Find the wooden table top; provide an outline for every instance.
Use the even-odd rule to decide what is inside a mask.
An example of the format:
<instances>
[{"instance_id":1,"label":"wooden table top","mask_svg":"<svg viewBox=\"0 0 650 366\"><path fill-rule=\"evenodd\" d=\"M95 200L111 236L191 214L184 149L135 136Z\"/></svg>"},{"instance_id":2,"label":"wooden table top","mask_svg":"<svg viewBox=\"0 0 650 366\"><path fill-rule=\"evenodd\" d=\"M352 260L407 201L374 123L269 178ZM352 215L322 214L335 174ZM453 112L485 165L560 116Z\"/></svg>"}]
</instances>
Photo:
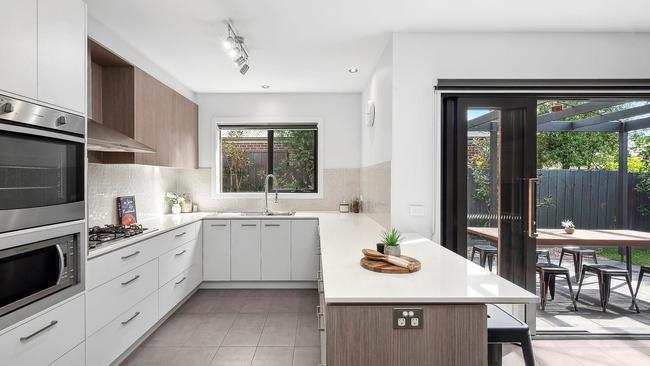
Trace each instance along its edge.
<instances>
[{"instance_id":1,"label":"wooden table top","mask_svg":"<svg viewBox=\"0 0 650 366\"><path fill-rule=\"evenodd\" d=\"M631 230L596 230L576 229L573 234L566 234L563 229L538 229L537 245L561 245L574 244L612 246L629 246L650 245L650 233ZM494 242L498 242L498 228L494 227L468 227L467 232L472 235Z\"/></svg>"}]
</instances>

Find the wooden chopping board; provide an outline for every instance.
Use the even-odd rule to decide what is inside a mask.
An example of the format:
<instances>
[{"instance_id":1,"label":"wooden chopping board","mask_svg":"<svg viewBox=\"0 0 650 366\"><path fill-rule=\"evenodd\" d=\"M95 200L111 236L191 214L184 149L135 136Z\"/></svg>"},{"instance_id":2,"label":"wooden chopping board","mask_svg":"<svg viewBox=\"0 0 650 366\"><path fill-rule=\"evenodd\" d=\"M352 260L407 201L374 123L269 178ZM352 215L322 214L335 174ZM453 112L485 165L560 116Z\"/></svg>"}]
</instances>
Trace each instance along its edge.
<instances>
[{"instance_id":1,"label":"wooden chopping board","mask_svg":"<svg viewBox=\"0 0 650 366\"><path fill-rule=\"evenodd\" d=\"M414 270L410 271L406 268L391 264L384 261L372 260L365 257L361 257L360 263L361 267L371 271L383 273L411 273L419 271L421 269L421 265L420 261L411 257L405 256L403 255L399 257L410 261L416 265Z\"/></svg>"}]
</instances>

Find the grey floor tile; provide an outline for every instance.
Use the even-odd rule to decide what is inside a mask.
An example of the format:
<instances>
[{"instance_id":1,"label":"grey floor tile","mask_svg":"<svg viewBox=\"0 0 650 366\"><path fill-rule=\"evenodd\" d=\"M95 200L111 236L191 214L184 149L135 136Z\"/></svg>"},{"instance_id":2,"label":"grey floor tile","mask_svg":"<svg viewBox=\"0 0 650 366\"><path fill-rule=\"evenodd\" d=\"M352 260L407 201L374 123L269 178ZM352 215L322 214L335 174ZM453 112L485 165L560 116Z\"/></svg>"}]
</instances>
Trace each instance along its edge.
<instances>
[{"instance_id":1,"label":"grey floor tile","mask_svg":"<svg viewBox=\"0 0 650 366\"><path fill-rule=\"evenodd\" d=\"M230 294L232 295L220 295L215 297L214 303L210 311L212 313L220 313L224 312L226 313L239 312L246 302L248 296L240 296Z\"/></svg>"},{"instance_id":2,"label":"grey floor tile","mask_svg":"<svg viewBox=\"0 0 650 366\"><path fill-rule=\"evenodd\" d=\"M145 343L145 346L184 346L192 334L200 323L200 315L194 314L176 314L170 318L149 337Z\"/></svg>"},{"instance_id":3,"label":"grey floor tile","mask_svg":"<svg viewBox=\"0 0 650 366\"><path fill-rule=\"evenodd\" d=\"M216 304L218 298L216 294L207 293L202 291L198 291L179 309L178 313L188 313L186 314L197 313L199 314L204 313L209 313Z\"/></svg>"},{"instance_id":4,"label":"grey floor tile","mask_svg":"<svg viewBox=\"0 0 650 366\"><path fill-rule=\"evenodd\" d=\"M257 347L222 347L218 349L218 350L210 365L211 366L250 366L254 356Z\"/></svg>"},{"instance_id":5,"label":"grey floor tile","mask_svg":"<svg viewBox=\"0 0 650 366\"><path fill-rule=\"evenodd\" d=\"M203 347L199 348L187 347L185 348L181 348L177 350L176 354L168 365L171 366L209 366L217 351L217 347Z\"/></svg>"},{"instance_id":6,"label":"grey floor tile","mask_svg":"<svg viewBox=\"0 0 650 366\"><path fill-rule=\"evenodd\" d=\"M320 334L318 330L318 323L315 312L310 313L302 313L298 314L298 328L297 326L295 345L296 347L305 346L320 346Z\"/></svg>"},{"instance_id":7,"label":"grey floor tile","mask_svg":"<svg viewBox=\"0 0 650 366\"><path fill-rule=\"evenodd\" d=\"M237 317L237 313L212 313L210 314L202 314L200 317L200 322L185 343L184 346L203 347L219 347Z\"/></svg>"},{"instance_id":8,"label":"grey floor tile","mask_svg":"<svg viewBox=\"0 0 650 366\"><path fill-rule=\"evenodd\" d=\"M257 347L251 366L288 366L292 364L293 356L293 347Z\"/></svg>"},{"instance_id":9,"label":"grey floor tile","mask_svg":"<svg viewBox=\"0 0 650 366\"><path fill-rule=\"evenodd\" d=\"M264 292L260 292L259 294L255 294L244 298L245 300L243 305L239 311L243 313L264 313L268 312L275 295Z\"/></svg>"},{"instance_id":10,"label":"grey floor tile","mask_svg":"<svg viewBox=\"0 0 650 366\"><path fill-rule=\"evenodd\" d=\"M260 337L263 329L266 318L266 314L239 314L222 342L222 346L257 346Z\"/></svg>"},{"instance_id":11,"label":"grey floor tile","mask_svg":"<svg viewBox=\"0 0 650 366\"><path fill-rule=\"evenodd\" d=\"M258 344L260 346L288 346L293 347L295 342L298 320L296 313L270 313L265 323L263 331Z\"/></svg>"},{"instance_id":12,"label":"grey floor tile","mask_svg":"<svg viewBox=\"0 0 650 366\"><path fill-rule=\"evenodd\" d=\"M293 362L292 366L316 366L320 364L320 347L297 347L294 349Z\"/></svg>"},{"instance_id":13,"label":"grey floor tile","mask_svg":"<svg viewBox=\"0 0 650 366\"><path fill-rule=\"evenodd\" d=\"M167 366L171 361L180 348L174 347L146 347L140 346L120 365L125 366Z\"/></svg>"}]
</instances>

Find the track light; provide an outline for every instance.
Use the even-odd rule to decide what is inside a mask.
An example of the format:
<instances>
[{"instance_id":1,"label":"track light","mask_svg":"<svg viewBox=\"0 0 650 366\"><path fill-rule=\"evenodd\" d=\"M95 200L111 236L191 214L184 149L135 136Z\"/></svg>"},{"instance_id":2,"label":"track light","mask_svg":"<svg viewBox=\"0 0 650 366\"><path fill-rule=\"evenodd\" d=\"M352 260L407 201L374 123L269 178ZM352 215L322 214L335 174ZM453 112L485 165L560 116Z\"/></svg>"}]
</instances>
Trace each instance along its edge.
<instances>
[{"instance_id":1,"label":"track light","mask_svg":"<svg viewBox=\"0 0 650 366\"><path fill-rule=\"evenodd\" d=\"M244 43L244 38L236 32L233 26L230 22L226 22L227 30L227 38L222 43L229 57L233 60L234 64L238 67L241 74L244 75L250 70L249 61L249 55L245 44Z\"/></svg>"}]
</instances>

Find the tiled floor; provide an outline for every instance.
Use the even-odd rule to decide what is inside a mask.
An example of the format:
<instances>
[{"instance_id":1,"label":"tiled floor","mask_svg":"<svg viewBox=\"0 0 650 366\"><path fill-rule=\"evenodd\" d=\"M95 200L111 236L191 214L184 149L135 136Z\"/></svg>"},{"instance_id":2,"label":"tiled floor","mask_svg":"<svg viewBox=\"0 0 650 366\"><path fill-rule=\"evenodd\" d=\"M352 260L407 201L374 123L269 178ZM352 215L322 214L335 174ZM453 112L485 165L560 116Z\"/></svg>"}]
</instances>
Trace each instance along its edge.
<instances>
[{"instance_id":1,"label":"tiled floor","mask_svg":"<svg viewBox=\"0 0 650 366\"><path fill-rule=\"evenodd\" d=\"M271 366L307 366L318 365L320 356L319 338L315 308L318 303L318 296L316 290L200 290L139 347L123 364L127 366L169 366L173 365L194 366L258 365Z\"/></svg>"},{"instance_id":2,"label":"tiled floor","mask_svg":"<svg viewBox=\"0 0 650 366\"><path fill-rule=\"evenodd\" d=\"M574 366L639 366L650 365L650 340L534 340L533 342L536 365L541 366L569 365ZM524 365L520 350L513 346L504 347L503 366L517 366Z\"/></svg>"}]
</instances>

